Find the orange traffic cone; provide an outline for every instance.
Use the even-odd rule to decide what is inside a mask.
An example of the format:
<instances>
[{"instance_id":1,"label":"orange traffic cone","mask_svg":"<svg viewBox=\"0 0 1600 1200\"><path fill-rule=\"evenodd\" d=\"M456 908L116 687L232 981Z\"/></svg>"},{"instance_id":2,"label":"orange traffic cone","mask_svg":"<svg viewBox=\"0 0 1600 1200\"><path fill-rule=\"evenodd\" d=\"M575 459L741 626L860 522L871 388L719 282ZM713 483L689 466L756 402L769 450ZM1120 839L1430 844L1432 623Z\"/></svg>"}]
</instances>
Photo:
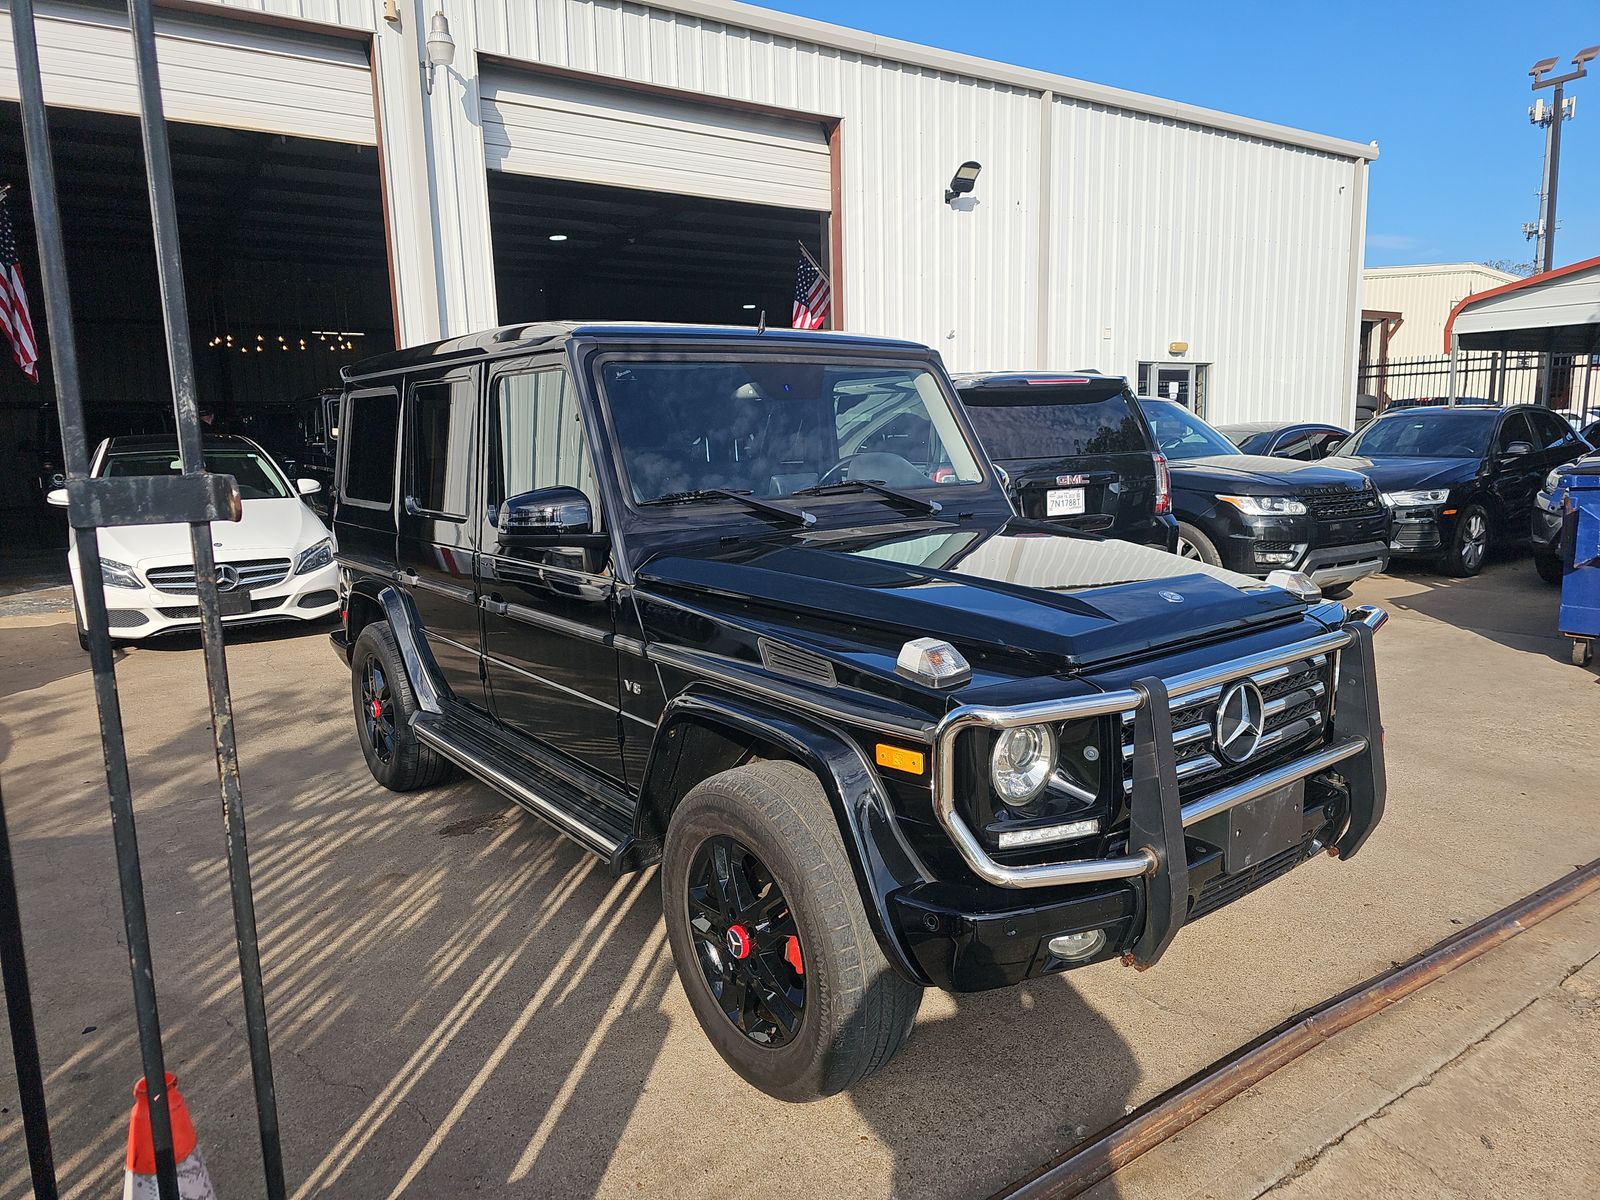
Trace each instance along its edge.
<instances>
[{"instance_id":1,"label":"orange traffic cone","mask_svg":"<svg viewBox=\"0 0 1600 1200\"><path fill-rule=\"evenodd\" d=\"M180 1200L216 1200L216 1194L211 1184L197 1141L195 1130L184 1100L176 1085L176 1077L168 1072L165 1077ZM133 1088L135 1100L130 1120L123 1200L155 1200L159 1196L146 1080L142 1077Z\"/></svg>"}]
</instances>

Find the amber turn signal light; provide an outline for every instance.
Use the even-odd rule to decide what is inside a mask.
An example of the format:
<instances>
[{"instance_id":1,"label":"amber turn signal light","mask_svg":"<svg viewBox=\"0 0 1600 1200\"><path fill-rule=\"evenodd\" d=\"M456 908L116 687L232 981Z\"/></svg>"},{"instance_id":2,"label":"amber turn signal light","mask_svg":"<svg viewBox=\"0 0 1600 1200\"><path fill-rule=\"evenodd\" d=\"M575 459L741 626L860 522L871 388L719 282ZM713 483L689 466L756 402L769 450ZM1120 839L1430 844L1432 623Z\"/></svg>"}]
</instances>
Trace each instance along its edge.
<instances>
[{"instance_id":1,"label":"amber turn signal light","mask_svg":"<svg viewBox=\"0 0 1600 1200\"><path fill-rule=\"evenodd\" d=\"M920 776L924 771L925 757L924 752L881 743L876 745L875 757L877 765Z\"/></svg>"}]
</instances>

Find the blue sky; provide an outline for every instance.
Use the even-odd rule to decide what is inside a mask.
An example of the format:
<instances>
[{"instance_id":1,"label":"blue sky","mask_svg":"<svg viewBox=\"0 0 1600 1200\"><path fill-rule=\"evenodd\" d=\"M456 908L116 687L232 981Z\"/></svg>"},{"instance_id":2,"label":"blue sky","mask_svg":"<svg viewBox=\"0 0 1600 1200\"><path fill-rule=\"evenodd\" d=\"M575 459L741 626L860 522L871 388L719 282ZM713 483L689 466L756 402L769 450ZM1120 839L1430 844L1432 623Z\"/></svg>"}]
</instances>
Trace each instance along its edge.
<instances>
[{"instance_id":1,"label":"blue sky","mask_svg":"<svg viewBox=\"0 0 1600 1200\"><path fill-rule=\"evenodd\" d=\"M1600 0L1548 0L1536 7L1503 0L1393 0L1383 5L1301 0L1126 0L1116 3L1069 0L760 0L763 6L928 44L1379 145L1369 196L1367 260L1370 265L1491 259L1530 262L1534 245L1522 238L1521 225L1535 219L1544 139L1526 116L1534 97L1527 72L1533 62L1600 43ZM1577 116L1564 125L1556 256L1557 264L1600 255L1600 68L1596 62L1589 77L1569 85Z\"/></svg>"}]
</instances>

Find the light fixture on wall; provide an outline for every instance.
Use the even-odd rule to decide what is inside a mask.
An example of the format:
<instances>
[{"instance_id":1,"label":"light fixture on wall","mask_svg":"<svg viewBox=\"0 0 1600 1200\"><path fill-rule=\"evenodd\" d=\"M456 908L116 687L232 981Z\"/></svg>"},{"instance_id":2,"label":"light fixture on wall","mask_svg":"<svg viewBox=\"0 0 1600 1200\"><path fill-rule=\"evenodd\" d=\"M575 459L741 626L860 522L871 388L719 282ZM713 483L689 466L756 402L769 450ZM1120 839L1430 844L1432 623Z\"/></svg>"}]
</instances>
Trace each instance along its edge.
<instances>
[{"instance_id":1,"label":"light fixture on wall","mask_svg":"<svg viewBox=\"0 0 1600 1200\"><path fill-rule=\"evenodd\" d=\"M552 242L564 242L568 239L568 235L561 233L555 233L548 235L548 240Z\"/></svg>"},{"instance_id":2,"label":"light fixture on wall","mask_svg":"<svg viewBox=\"0 0 1600 1200\"><path fill-rule=\"evenodd\" d=\"M959 166L945 192L944 199L949 205L959 197L972 192L982 167L978 162L969 160Z\"/></svg>"},{"instance_id":3,"label":"light fixture on wall","mask_svg":"<svg viewBox=\"0 0 1600 1200\"><path fill-rule=\"evenodd\" d=\"M450 31L448 20L440 8L433 15L426 40L427 60L421 65L426 93L432 94L435 67L448 67L452 64L455 54L455 43Z\"/></svg>"}]
</instances>

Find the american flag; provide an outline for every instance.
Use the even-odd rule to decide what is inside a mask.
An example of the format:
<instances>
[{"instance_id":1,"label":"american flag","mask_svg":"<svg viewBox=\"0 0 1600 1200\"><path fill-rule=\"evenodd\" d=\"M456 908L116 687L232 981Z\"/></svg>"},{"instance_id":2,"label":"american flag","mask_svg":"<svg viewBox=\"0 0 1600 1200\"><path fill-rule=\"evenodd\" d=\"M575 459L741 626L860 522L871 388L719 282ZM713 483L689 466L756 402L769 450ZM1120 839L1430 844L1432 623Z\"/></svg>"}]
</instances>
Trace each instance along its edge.
<instances>
[{"instance_id":1,"label":"american flag","mask_svg":"<svg viewBox=\"0 0 1600 1200\"><path fill-rule=\"evenodd\" d=\"M38 350L18 258L15 235L4 194L0 191L0 325L11 343L14 360L31 381L38 383Z\"/></svg>"},{"instance_id":2,"label":"american flag","mask_svg":"<svg viewBox=\"0 0 1600 1200\"><path fill-rule=\"evenodd\" d=\"M827 322L831 307L831 289L827 277L802 246L802 255L797 267L791 327L799 329L821 329Z\"/></svg>"}]
</instances>

